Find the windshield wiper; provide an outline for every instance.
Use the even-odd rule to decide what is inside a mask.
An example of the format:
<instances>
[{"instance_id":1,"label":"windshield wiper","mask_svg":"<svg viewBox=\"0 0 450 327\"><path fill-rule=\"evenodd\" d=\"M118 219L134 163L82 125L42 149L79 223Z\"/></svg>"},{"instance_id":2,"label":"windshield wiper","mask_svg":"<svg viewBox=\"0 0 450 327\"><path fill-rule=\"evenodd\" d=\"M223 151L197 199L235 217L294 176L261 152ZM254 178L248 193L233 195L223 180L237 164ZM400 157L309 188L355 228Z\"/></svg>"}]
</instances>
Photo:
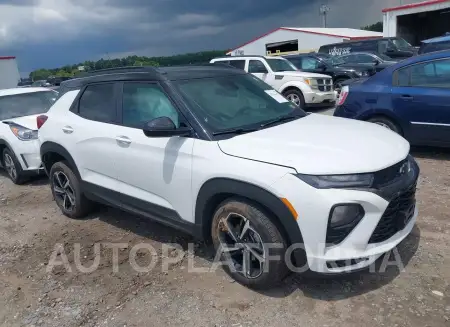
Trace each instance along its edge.
<instances>
[{"instance_id":1,"label":"windshield wiper","mask_svg":"<svg viewBox=\"0 0 450 327\"><path fill-rule=\"evenodd\" d=\"M235 128L233 129L228 129L220 131L214 132L211 134L215 136L217 135L234 134L243 134L251 132L258 130L254 128L246 128L248 129L242 128Z\"/></svg>"},{"instance_id":2,"label":"windshield wiper","mask_svg":"<svg viewBox=\"0 0 450 327\"><path fill-rule=\"evenodd\" d=\"M302 116L281 116L269 121L264 123L260 125L261 128L265 127L276 124L276 123L288 121L294 120L301 117Z\"/></svg>"}]
</instances>

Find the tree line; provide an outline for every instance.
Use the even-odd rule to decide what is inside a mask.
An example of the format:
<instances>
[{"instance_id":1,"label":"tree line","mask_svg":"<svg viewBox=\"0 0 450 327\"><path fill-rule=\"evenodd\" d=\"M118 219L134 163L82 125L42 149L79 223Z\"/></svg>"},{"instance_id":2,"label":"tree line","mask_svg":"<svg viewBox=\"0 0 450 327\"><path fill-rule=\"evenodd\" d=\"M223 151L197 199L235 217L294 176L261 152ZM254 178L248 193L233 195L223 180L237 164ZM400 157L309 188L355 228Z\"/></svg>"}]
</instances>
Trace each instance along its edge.
<instances>
[{"instance_id":1,"label":"tree line","mask_svg":"<svg viewBox=\"0 0 450 327\"><path fill-rule=\"evenodd\" d=\"M68 65L54 69L39 69L30 73L30 76L34 81L39 80L45 80L52 77L73 77L82 72L87 72L102 69L129 66L170 66L208 63L213 58L225 55L227 51L223 50L213 50L194 53L188 53L179 55L155 57L137 56L134 55L119 59L118 58L112 59L105 59L103 58L97 61L86 61L72 65Z\"/></svg>"}]
</instances>

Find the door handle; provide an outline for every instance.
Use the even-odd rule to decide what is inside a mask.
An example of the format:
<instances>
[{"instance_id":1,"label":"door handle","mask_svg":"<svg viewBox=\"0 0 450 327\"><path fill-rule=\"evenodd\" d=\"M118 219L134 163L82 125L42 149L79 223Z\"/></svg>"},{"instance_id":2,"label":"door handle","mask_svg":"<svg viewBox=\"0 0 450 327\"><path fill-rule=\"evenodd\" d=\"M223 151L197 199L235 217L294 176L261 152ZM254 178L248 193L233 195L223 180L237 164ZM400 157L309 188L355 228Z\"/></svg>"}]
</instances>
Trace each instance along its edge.
<instances>
[{"instance_id":1,"label":"door handle","mask_svg":"<svg viewBox=\"0 0 450 327\"><path fill-rule=\"evenodd\" d=\"M71 126L64 126L62 129L64 133L69 134L73 133L74 130L73 129Z\"/></svg>"},{"instance_id":2,"label":"door handle","mask_svg":"<svg viewBox=\"0 0 450 327\"><path fill-rule=\"evenodd\" d=\"M124 145L128 145L131 144L131 140L128 137L124 136L117 136L116 139L117 143Z\"/></svg>"},{"instance_id":3,"label":"door handle","mask_svg":"<svg viewBox=\"0 0 450 327\"><path fill-rule=\"evenodd\" d=\"M401 95L401 98L405 100L412 100L415 98L413 96L409 95Z\"/></svg>"}]
</instances>

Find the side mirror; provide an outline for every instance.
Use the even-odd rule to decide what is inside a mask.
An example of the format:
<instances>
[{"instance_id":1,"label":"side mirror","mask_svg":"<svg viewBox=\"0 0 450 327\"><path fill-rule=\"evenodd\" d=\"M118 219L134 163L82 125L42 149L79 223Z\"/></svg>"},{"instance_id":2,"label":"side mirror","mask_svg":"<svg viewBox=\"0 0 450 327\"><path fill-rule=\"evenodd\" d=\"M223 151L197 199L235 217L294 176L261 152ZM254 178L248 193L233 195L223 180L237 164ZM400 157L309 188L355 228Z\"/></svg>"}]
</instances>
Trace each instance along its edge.
<instances>
[{"instance_id":1,"label":"side mirror","mask_svg":"<svg viewBox=\"0 0 450 327\"><path fill-rule=\"evenodd\" d=\"M327 68L327 66L323 63L319 63L318 68L320 70L325 71Z\"/></svg>"},{"instance_id":2,"label":"side mirror","mask_svg":"<svg viewBox=\"0 0 450 327\"><path fill-rule=\"evenodd\" d=\"M163 116L164 117L159 117L145 123L143 129L144 134L148 137L161 137L182 136L187 136L191 134L192 130L190 127L182 127L176 128L175 124L169 117Z\"/></svg>"},{"instance_id":3,"label":"side mirror","mask_svg":"<svg viewBox=\"0 0 450 327\"><path fill-rule=\"evenodd\" d=\"M376 65L379 65L380 63L381 62L377 59L373 59L373 63Z\"/></svg>"}]
</instances>

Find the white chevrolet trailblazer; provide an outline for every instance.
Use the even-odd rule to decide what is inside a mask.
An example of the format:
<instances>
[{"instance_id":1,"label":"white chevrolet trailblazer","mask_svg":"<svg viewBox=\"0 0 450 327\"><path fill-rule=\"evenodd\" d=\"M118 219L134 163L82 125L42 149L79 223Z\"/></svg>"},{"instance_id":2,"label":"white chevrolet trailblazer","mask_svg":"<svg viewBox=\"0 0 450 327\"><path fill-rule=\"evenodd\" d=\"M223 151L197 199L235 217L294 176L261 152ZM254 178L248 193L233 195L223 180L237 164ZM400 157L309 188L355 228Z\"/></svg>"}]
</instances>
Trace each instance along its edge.
<instances>
[{"instance_id":1,"label":"white chevrolet trailblazer","mask_svg":"<svg viewBox=\"0 0 450 327\"><path fill-rule=\"evenodd\" d=\"M292 63L285 59L280 57L258 56L229 56L212 59L210 63L220 63L227 64L236 68L243 69L264 81L288 99L302 108L326 107L335 105L336 97L336 93L333 88L333 82L330 76L322 74L303 72L297 69Z\"/></svg>"},{"instance_id":2,"label":"white chevrolet trailblazer","mask_svg":"<svg viewBox=\"0 0 450 327\"><path fill-rule=\"evenodd\" d=\"M37 126L36 117L46 112L54 102L57 96L57 92L46 88L31 88L13 88L0 90L0 162L13 182L17 184L23 183L30 176L38 173L42 170L37 137Z\"/></svg>"},{"instance_id":3,"label":"white chevrolet trailblazer","mask_svg":"<svg viewBox=\"0 0 450 327\"><path fill-rule=\"evenodd\" d=\"M62 95L46 114L38 117L40 150L43 165L50 178L53 195L62 212L69 217L79 218L89 213L93 201L105 203L179 229L203 239L210 240L228 263L224 266L227 272L242 284L254 287L269 287L283 278L289 270L289 262L316 272L331 274L355 270L371 265L376 259L396 246L411 232L416 220L415 190L420 168L409 154L409 143L394 132L375 124L315 114L308 114L257 78L239 69L215 64L211 65L164 68L134 67L93 72L84 77L62 83L60 91Z\"/></svg>"}]
</instances>

